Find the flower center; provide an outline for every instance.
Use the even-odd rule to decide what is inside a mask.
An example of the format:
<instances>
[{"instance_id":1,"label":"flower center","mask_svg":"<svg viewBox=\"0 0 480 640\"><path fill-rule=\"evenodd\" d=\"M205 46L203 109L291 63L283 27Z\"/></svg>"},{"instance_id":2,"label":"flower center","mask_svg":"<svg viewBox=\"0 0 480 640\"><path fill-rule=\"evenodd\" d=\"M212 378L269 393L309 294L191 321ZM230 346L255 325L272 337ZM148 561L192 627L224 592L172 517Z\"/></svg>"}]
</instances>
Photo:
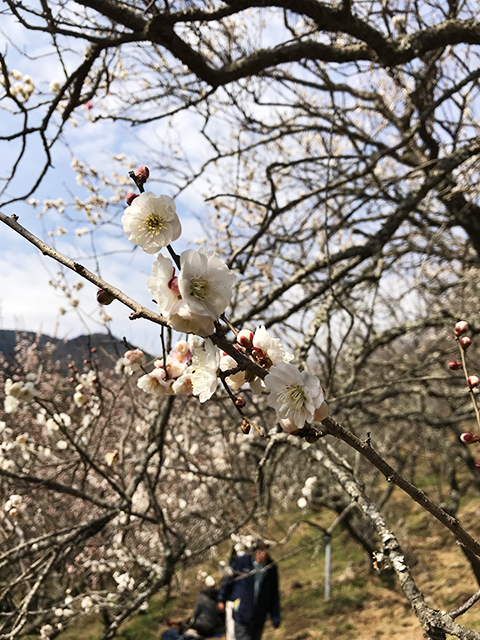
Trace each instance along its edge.
<instances>
[{"instance_id":1,"label":"flower center","mask_svg":"<svg viewBox=\"0 0 480 640\"><path fill-rule=\"evenodd\" d=\"M208 294L210 288L208 280L202 276L191 279L190 284L190 291L191 295L202 300L206 298Z\"/></svg>"},{"instance_id":2,"label":"flower center","mask_svg":"<svg viewBox=\"0 0 480 640\"><path fill-rule=\"evenodd\" d=\"M155 236L159 234L163 228L165 224L165 218L155 213L151 213L144 219L144 227L147 232L149 236Z\"/></svg>"},{"instance_id":3,"label":"flower center","mask_svg":"<svg viewBox=\"0 0 480 640\"><path fill-rule=\"evenodd\" d=\"M306 396L304 388L300 385L291 385L279 394L279 401L281 402L281 406L280 411L283 411L292 409L296 411L301 410L304 406L306 402Z\"/></svg>"}]
</instances>

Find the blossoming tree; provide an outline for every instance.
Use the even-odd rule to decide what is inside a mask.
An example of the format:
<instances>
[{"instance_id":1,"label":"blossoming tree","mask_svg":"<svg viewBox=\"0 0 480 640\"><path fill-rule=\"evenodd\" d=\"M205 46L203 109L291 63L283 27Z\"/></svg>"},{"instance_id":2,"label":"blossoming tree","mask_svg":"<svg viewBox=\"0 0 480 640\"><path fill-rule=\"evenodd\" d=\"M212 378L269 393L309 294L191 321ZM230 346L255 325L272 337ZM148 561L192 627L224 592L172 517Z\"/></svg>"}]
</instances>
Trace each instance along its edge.
<instances>
[{"instance_id":1,"label":"blossoming tree","mask_svg":"<svg viewBox=\"0 0 480 640\"><path fill-rule=\"evenodd\" d=\"M454 622L461 611L440 614L425 603L397 541L369 491L364 492L351 464L354 450L383 475L439 520L474 559L480 547L448 510L407 482L400 472L418 441L441 427L460 433L459 422L471 419L460 384L451 392L444 364L451 356L447 337L459 315L474 307L476 266L479 249L476 160L480 148L476 118L478 21L475 3L378 3L263 2L161 3L76 1L35 7L7 0L6 9L25 29L50 34L64 74L44 86L1 60L6 117L19 128L1 134L19 153L6 175L2 208L33 195L50 166L56 144L76 119L144 124L172 118L172 127L184 125L183 112L197 120L207 152L197 164L166 144L151 159L179 192L198 177L211 204L212 245L176 253L182 229L173 197L143 191L149 172L144 166L132 176L138 192L126 193L124 178L111 178L75 158L72 167L89 194L70 203L85 216L86 228L62 222L55 235L97 234L98 222L113 223L124 196L128 202L121 223L128 240L154 258L147 286L159 312L141 305L117 287L32 235L15 215L0 214L0 220L66 268L97 286L100 305L118 300L132 310L132 319L144 318L161 328L163 341L158 360L149 363L137 349L128 349L119 365L128 377L123 384L92 368L60 393L53 369L46 377L36 363L5 378L1 477L5 483L5 525L11 544L0 560L11 573L2 589L12 604L1 621L8 638L39 627L45 637L94 606L106 612L105 639L159 587L168 584L178 564L235 531L268 501L267 489L280 488L288 505L305 488L298 507L304 508L313 494L313 475L320 466L329 472L347 503L356 502L374 530L382 561L389 559L427 637L480 637ZM46 158L38 176L11 196L29 142L38 137ZM291 451L287 472L301 459L306 469L292 493L281 472L269 488L265 472L278 451ZM470 430L452 444L441 438L442 446L461 453L475 480L477 471L466 445L477 442ZM58 594L45 587L59 566L69 567ZM43 513L36 523L27 515L37 502L28 494L35 485ZM69 203L48 199L43 209L64 215ZM451 505L457 488L454 463L449 468ZM192 494L202 507L183 519ZM475 374L467 376L468 394L475 394ZM170 330L191 336L172 343ZM96 182L108 185L114 194L108 199ZM51 495L60 496L63 511L51 505ZM81 63L72 66L70 54L81 52ZM326 397L339 422L329 418ZM261 442L250 451L241 442ZM132 552L132 537L142 543ZM254 498L247 497L256 477ZM333 448L332 437L346 444Z\"/></svg>"}]
</instances>

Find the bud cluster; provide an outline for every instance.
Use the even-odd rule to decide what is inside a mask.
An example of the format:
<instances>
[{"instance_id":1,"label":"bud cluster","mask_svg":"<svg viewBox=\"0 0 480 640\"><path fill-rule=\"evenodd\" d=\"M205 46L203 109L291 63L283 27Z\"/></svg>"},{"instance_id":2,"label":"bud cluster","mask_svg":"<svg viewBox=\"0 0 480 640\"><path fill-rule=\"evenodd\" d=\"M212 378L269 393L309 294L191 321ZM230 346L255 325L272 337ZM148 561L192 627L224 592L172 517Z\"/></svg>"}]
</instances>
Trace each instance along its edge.
<instances>
[{"instance_id":1,"label":"bud cluster","mask_svg":"<svg viewBox=\"0 0 480 640\"><path fill-rule=\"evenodd\" d=\"M467 369L466 356L466 352L472 344L471 338L465 335L469 329L468 322L461 320L454 325L454 333L455 339L458 343L461 361L451 360L448 364L449 369L454 370L458 370L463 369L468 389L475 413L478 427L480 428L480 414L474 393L474 389L480 385L480 378L476 375L469 375ZM460 435L461 442L468 445L480 442L480 436L469 432L465 432ZM480 462L476 462L476 466L480 469Z\"/></svg>"},{"instance_id":2,"label":"bud cluster","mask_svg":"<svg viewBox=\"0 0 480 640\"><path fill-rule=\"evenodd\" d=\"M130 175L141 192L143 192L143 186L147 181L149 177L149 169L145 166L140 166L135 172L131 172ZM133 201L140 195L134 192L129 192L126 197L126 202L128 206L132 206Z\"/></svg>"}]
</instances>

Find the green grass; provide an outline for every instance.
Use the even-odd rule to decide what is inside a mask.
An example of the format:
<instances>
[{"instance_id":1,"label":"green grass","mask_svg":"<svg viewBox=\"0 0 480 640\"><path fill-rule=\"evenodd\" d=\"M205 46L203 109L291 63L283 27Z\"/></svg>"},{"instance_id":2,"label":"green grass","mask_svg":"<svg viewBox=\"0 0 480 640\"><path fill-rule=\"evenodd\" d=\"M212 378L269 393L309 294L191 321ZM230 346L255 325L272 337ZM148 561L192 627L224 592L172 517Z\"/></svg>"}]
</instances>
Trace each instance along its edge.
<instances>
[{"instance_id":1,"label":"green grass","mask_svg":"<svg viewBox=\"0 0 480 640\"><path fill-rule=\"evenodd\" d=\"M369 570L365 552L343 532L337 530L332 541L332 585L330 601L324 601L324 551L322 534L303 523L285 547L277 549L272 553L279 566L283 621L281 627L275 632L268 622L262 640L322 640L326 638L337 638L341 640L403 639L402 632L409 626L409 640L422 640L422 629L413 615L394 576L373 574ZM158 640L166 625L166 617L184 618L191 612L200 587L196 579L197 566L185 573L185 593L164 605L162 594L152 597L147 612L135 617L120 628L116 637L120 640ZM398 500L396 520L401 513L404 523L401 530L416 544L420 563L414 570L419 587L428 590L430 584L444 585L451 572L450 565L434 569L440 571L434 576L428 558L430 550L441 551L444 543L438 535L432 535L438 529L431 517L420 509ZM99 640L104 626L99 616L87 616L59 636L59 640ZM445 602L453 608L464 596L454 584L450 589L447 585L437 599ZM291 513L277 519L268 534L279 539L291 521ZM471 629L480 629L478 613L462 616L462 624ZM308 514L311 520L328 527L333 515L322 511L320 514ZM200 567L215 575L216 560L206 559ZM219 558L227 558L229 549L227 544L219 548ZM421 585L424 572L426 583Z\"/></svg>"}]
</instances>

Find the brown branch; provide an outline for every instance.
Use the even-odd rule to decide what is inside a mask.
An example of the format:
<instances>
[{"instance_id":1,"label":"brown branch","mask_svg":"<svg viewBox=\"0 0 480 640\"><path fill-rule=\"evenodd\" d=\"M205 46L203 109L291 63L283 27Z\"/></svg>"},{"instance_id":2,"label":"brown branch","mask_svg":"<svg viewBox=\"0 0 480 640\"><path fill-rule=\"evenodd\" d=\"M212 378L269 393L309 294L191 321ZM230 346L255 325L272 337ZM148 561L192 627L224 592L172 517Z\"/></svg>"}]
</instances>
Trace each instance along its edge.
<instances>
[{"instance_id":1,"label":"brown branch","mask_svg":"<svg viewBox=\"0 0 480 640\"><path fill-rule=\"evenodd\" d=\"M430 500L426 494L418 489L390 466L372 447L369 443L361 440L330 417L328 417L321 423L327 432L341 440L357 451L374 465L384 475L388 482L392 482L400 488L424 509L430 513L440 522L454 534L458 541L475 554L480 557L480 544L462 527L457 519L451 516L434 502Z\"/></svg>"}]
</instances>

